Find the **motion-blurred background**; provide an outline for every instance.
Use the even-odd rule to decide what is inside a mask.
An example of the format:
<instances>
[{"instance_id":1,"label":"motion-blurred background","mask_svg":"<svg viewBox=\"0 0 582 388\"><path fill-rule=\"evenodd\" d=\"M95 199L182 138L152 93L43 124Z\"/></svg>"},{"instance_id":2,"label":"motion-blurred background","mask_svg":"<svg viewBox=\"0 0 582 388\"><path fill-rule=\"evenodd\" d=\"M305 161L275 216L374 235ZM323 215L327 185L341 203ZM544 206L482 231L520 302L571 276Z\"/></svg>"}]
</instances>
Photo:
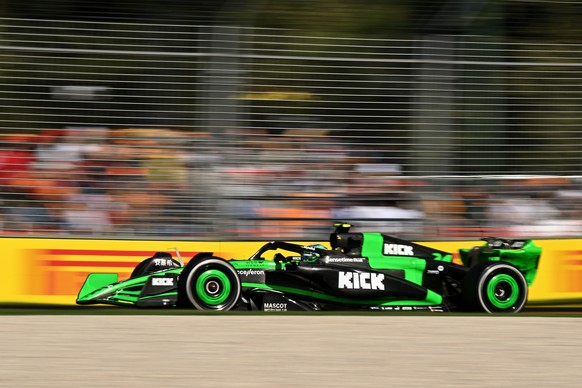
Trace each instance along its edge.
<instances>
[{"instance_id":1,"label":"motion-blurred background","mask_svg":"<svg viewBox=\"0 0 582 388\"><path fill-rule=\"evenodd\" d=\"M364 229L382 231L413 239L473 238L485 235L549 237L580 236L582 228L582 3L573 1L515 0L163 0L118 1L36 0L22 2L0 1L0 230L6 234L42 236L92 236L120 238L255 239L325 239L333 221L351 221Z\"/></svg>"}]
</instances>

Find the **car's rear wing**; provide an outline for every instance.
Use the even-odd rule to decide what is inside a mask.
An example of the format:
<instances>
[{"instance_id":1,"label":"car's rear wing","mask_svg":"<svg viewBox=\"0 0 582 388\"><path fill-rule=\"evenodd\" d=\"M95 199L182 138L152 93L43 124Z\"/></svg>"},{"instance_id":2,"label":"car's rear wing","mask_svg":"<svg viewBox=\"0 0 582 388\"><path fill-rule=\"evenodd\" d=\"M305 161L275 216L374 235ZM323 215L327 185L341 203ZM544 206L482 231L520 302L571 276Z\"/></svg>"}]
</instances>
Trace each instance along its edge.
<instances>
[{"instance_id":1,"label":"car's rear wing","mask_svg":"<svg viewBox=\"0 0 582 388\"><path fill-rule=\"evenodd\" d=\"M523 274L530 286L535 278L542 251L540 247L536 246L533 240L525 239L521 239L511 240L493 237L488 237L483 239L485 241L483 245L461 249L459 250L461 261L465 266L470 267L481 263L495 261L504 261L516 266Z\"/></svg>"}]
</instances>

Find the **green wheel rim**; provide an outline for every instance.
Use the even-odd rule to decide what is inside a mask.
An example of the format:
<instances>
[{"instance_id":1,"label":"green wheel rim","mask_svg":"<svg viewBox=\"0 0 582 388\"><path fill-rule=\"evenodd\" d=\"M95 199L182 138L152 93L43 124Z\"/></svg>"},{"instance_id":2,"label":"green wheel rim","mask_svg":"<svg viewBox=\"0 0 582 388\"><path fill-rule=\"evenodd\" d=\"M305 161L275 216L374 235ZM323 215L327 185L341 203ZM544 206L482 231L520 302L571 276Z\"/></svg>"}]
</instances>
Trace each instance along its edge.
<instances>
[{"instance_id":1,"label":"green wheel rim","mask_svg":"<svg viewBox=\"0 0 582 388\"><path fill-rule=\"evenodd\" d=\"M519 297L519 286L517 281L512 276L505 274L500 274L493 277L487 285L487 297L494 307L501 309L511 308L515 304Z\"/></svg>"},{"instance_id":2,"label":"green wheel rim","mask_svg":"<svg viewBox=\"0 0 582 388\"><path fill-rule=\"evenodd\" d=\"M202 302L208 305L218 305L226 301L231 291L231 284L227 275L221 271L213 269L204 272L197 278L195 286L196 292ZM217 286L218 287L216 292L212 292L212 288Z\"/></svg>"}]
</instances>

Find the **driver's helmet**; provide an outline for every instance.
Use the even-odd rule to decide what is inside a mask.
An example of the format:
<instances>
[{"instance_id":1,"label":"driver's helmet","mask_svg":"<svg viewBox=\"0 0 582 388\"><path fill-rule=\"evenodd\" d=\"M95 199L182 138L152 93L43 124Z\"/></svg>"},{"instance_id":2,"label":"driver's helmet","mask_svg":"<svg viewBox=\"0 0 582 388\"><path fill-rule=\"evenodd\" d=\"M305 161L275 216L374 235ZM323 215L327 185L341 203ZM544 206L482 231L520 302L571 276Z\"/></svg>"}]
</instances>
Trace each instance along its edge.
<instances>
[{"instance_id":1,"label":"driver's helmet","mask_svg":"<svg viewBox=\"0 0 582 388\"><path fill-rule=\"evenodd\" d=\"M327 249L326 247L320 244L312 244L305 247L308 248L304 250L302 256L302 260L305 261L316 261L320 256L318 252L317 253L315 249L308 249L310 248Z\"/></svg>"}]
</instances>

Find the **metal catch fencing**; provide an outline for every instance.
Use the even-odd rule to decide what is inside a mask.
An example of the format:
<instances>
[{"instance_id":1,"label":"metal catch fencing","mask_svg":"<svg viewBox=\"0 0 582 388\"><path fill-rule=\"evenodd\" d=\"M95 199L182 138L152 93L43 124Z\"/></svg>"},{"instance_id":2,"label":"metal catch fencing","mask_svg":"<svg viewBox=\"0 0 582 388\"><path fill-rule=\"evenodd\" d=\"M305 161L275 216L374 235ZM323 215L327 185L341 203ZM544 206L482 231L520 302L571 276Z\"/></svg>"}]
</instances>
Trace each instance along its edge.
<instances>
[{"instance_id":1,"label":"metal catch fencing","mask_svg":"<svg viewBox=\"0 0 582 388\"><path fill-rule=\"evenodd\" d=\"M474 238L488 235L550 237L579 236L582 231L582 136L582 49L579 45L511 42L488 36L429 35L411 39L374 39L304 36L301 31L199 25L132 24L14 19L3 19L0 34L0 189L0 229L7 234L128 238L249 239L324 239L335 221L351 222L362 229L382 231L413 239Z\"/></svg>"}]
</instances>

